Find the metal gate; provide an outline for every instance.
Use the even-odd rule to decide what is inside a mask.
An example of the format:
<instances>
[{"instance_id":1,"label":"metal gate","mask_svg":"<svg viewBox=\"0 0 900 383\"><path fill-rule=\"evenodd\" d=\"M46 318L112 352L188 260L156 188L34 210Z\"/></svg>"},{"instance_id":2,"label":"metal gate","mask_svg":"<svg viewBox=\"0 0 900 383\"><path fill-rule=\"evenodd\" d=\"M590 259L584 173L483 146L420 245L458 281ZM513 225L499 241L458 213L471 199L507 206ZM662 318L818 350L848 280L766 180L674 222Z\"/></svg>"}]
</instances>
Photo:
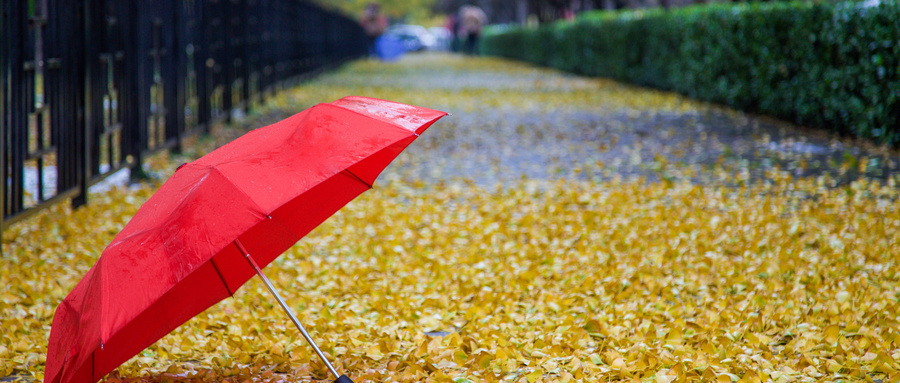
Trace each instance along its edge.
<instances>
[{"instance_id":1,"label":"metal gate","mask_svg":"<svg viewBox=\"0 0 900 383\"><path fill-rule=\"evenodd\" d=\"M146 2L110 0L3 0L0 10L0 123L2 127L0 134L0 229L56 202L71 199L76 207L87 202L89 187L126 166L139 174L143 157L159 150L179 149L184 137L206 130L212 121L227 119L260 103L283 82L367 53L365 33L354 20L301 0L161 0Z\"/></svg>"}]
</instances>

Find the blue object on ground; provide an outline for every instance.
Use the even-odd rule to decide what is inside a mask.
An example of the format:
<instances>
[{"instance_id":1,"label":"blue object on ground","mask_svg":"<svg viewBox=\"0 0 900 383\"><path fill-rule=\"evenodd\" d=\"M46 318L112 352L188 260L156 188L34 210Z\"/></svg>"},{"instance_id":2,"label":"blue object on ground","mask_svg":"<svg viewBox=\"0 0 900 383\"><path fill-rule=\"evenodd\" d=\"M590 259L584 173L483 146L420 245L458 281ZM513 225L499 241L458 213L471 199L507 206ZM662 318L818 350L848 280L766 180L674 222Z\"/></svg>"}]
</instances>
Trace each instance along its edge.
<instances>
[{"instance_id":1,"label":"blue object on ground","mask_svg":"<svg viewBox=\"0 0 900 383\"><path fill-rule=\"evenodd\" d=\"M399 59L406 51L403 42L397 37L390 35L382 35L376 39L375 46L376 53L379 58L384 61L393 61Z\"/></svg>"}]
</instances>

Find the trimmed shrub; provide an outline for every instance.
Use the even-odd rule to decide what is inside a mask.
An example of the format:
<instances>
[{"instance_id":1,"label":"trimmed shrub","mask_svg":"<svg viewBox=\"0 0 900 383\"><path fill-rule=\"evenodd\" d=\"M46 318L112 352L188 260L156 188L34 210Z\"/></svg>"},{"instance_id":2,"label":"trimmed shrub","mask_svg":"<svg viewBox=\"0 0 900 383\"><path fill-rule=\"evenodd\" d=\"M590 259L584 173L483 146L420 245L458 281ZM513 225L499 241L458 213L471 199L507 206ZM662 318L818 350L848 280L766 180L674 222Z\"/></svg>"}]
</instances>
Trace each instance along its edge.
<instances>
[{"instance_id":1,"label":"trimmed shrub","mask_svg":"<svg viewBox=\"0 0 900 383\"><path fill-rule=\"evenodd\" d=\"M817 3L749 3L694 6L666 11L661 9L588 13L571 22L559 22L534 28L512 27L488 29L482 42L483 53L515 59L585 75L606 77L656 88L675 91L697 99L725 104L738 109L771 115L805 125L818 127L894 145L900 144L900 2L889 0L871 8L858 3L821 4Z\"/></svg>"}]
</instances>

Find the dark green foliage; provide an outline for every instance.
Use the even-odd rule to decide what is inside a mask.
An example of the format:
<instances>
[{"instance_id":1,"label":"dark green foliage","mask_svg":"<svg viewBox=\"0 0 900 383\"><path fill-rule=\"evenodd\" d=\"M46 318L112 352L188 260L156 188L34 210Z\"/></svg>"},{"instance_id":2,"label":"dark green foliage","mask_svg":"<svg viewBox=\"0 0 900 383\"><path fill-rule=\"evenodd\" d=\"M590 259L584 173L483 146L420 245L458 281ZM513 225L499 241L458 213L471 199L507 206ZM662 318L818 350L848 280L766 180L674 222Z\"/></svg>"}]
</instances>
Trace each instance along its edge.
<instances>
[{"instance_id":1,"label":"dark green foliage","mask_svg":"<svg viewBox=\"0 0 900 383\"><path fill-rule=\"evenodd\" d=\"M516 59L586 75L608 77L627 82L679 92L694 98L725 104L742 110L768 114L810 126L814 126L895 145L900 144L900 2L892 0L867 8L858 3L826 4L800 3L747 3L688 7L667 11L661 9L589 13L572 22L561 22L533 28L518 27L488 30L482 42L483 53Z\"/></svg>"}]
</instances>

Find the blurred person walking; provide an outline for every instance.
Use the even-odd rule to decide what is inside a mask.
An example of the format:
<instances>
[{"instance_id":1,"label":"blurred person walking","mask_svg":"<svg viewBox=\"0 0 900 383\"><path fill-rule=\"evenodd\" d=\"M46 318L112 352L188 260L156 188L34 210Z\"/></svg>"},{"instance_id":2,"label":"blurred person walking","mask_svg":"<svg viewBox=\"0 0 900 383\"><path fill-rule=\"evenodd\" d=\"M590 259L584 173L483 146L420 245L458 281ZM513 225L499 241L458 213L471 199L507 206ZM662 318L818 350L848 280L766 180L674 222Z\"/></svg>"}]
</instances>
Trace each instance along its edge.
<instances>
[{"instance_id":1,"label":"blurred person walking","mask_svg":"<svg viewBox=\"0 0 900 383\"><path fill-rule=\"evenodd\" d=\"M483 10L477 6L471 5L463 5L459 11L459 22L461 25L461 31L465 46L464 52L471 55L476 54L481 30L487 21L487 17Z\"/></svg>"},{"instance_id":2,"label":"blurred person walking","mask_svg":"<svg viewBox=\"0 0 900 383\"><path fill-rule=\"evenodd\" d=\"M451 33L450 50L453 52L458 52L461 50L460 35L460 22L457 11L457 14L451 14L447 17L447 21L445 26Z\"/></svg>"},{"instance_id":3,"label":"blurred person walking","mask_svg":"<svg viewBox=\"0 0 900 383\"><path fill-rule=\"evenodd\" d=\"M371 2L366 7L360 19L360 23L366 32L368 38L369 56L376 56L376 40L384 33L388 26L388 19L380 12L380 5L376 2Z\"/></svg>"}]
</instances>

